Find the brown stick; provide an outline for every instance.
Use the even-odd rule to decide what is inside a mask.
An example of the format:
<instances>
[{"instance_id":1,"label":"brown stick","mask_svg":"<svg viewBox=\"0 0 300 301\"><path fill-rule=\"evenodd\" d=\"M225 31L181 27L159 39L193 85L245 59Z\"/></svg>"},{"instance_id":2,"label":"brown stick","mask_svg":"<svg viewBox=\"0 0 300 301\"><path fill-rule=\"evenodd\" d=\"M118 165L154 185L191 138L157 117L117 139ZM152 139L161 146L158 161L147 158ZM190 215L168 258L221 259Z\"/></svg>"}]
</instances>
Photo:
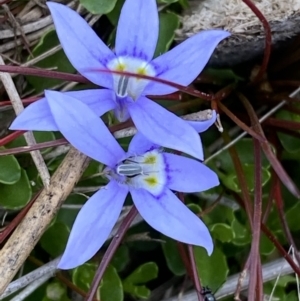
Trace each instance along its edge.
<instances>
[{"instance_id":1,"label":"brown stick","mask_svg":"<svg viewBox=\"0 0 300 301\"><path fill-rule=\"evenodd\" d=\"M75 149L71 148L71 149L53 176L48 189L43 190L22 221L16 229L0 252L0 296L29 255L50 223L65 199L69 195L77 181L78 181L88 164L89 160L87 157Z\"/></svg>"}]
</instances>

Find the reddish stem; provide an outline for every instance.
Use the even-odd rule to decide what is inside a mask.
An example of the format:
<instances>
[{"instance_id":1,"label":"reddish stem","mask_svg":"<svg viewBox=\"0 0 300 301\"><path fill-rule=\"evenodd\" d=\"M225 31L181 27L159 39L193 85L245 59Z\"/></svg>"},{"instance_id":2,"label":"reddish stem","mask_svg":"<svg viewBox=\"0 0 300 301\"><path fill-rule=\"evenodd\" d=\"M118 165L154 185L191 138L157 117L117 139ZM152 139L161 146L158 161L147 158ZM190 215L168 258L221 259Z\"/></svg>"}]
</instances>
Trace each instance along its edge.
<instances>
[{"instance_id":1,"label":"reddish stem","mask_svg":"<svg viewBox=\"0 0 300 301\"><path fill-rule=\"evenodd\" d=\"M188 251L191 264L192 270L192 274L193 278L192 278L196 289L197 295L199 301L203 301L203 296L201 293L202 289L199 276L198 275L197 268L195 260L194 252L193 251L193 247L192 245L188 245Z\"/></svg>"},{"instance_id":2,"label":"reddish stem","mask_svg":"<svg viewBox=\"0 0 300 301\"><path fill-rule=\"evenodd\" d=\"M260 232L260 228L262 213L262 177L261 154L260 143L254 139L254 158L255 174L254 176L255 186L254 205L253 216L252 239L250 255L250 263L251 261L250 270L248 297L249 301L253 300L262 300L262 296L256 296L258 298L255 298L256 292L255 287L257 286L260 288L259 291L262 291L262 283L258 283L257 276L259 272L258 268L259 264L259 252Z\"/></svg>"},{"instance_id":3,"label":"reddish stem","mask_svg":"<svg viewBox=\"0 0 300 301\"><path fill-rule=\"evenodd\" d=\"M27 131L16 131L12 133L1 139L0 140L0 146L2 146L10 142L20 136L24 134Z\"/></svg>"},{"instance_id":4,"label":"reddish stem","mask_svg":"<svg viewBox=\"0 0 300 301\"><path fill-rule=\"evenodd\" d=\"M135 206L132 206L132 207L129 212L124 219L121 224L117 231L104 255L102 260L97 270L89 291L85 300L86 301L92 301L100 282L107 267L123 238L130 225L136 216L137 214L137 210Z\"/></svg>"},{"instance_id":5,"label":"reddish stem","mask_svg":"<svg viewBox=\"0 0 300 301\"><path fill-rule=\"evenodd\" d=\"M269 61L271 52L272 40L272 36L271 29L269 23L265 17L261 12L251 0L243 0L243 1L253 12L258 18L261 22L264 28L265 35L266 37L265 42L265 46L263 60L259 71L253 80L254 84L255 83L262 79L263 76L267 68Z\"/></svg>"}]
</instances>

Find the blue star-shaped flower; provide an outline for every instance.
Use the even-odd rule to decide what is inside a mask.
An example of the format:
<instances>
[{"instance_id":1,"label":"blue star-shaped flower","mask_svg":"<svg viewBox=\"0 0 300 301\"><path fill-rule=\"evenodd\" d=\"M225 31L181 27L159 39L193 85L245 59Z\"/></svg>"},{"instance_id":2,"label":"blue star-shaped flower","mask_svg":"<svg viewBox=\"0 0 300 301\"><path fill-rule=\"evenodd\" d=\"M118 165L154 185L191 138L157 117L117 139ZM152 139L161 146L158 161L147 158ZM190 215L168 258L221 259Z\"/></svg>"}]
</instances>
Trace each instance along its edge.
<instances>
[{"instance_id":1,"label":"blue star-shaped flower","mask_svg":"<svg viewBox=\"0 0 300 301\"><path fill-rule=\"evenodd\" d=\"M201 142L196 131L187 123L150 100L144 95L162 95L174 92L175 88L153 81L98 71L102 70L125 71L143 75L153 76L187 86L195 79L205 66L215 48L220 41L229 36L228 32L221 30L207 30L193 36L168 52L156 58L152 59L156 47L159 29L157 8L155 0L126 0L121 12L116 35L115 51L110 50L97 36L85 21L77 13L66 6L56 3L48 2L59 39L66 54L73 66L84 76L92 82L107 89L70 92L70 95L80 100L87 105L99 115L101 115L109 110L113 110L119 121L124 121L131 117L138 130L153 143L187 153L199 159L203 159L203 152ZM27 107L16 119L10 129L27 130L57 130L49 108L46 101L43 99ZM70 109L73 104L67 103Z\"/></svg>"},{"instance_id":2,"label":"blue star-shaped flower","mask_svg":"<svg viewBox=\"0 0 300 301\"><path fill-rule=\"evenodd\" d=\"M179 200L172 191L179 191L188 193L207 190L219 184L218 175L201 163L192 159L165 152L139 133L132 139L127 153L123 150L111 134L101 119L93 111L80 101L68 95L52 91L46 91L46 98L53 117L53 121L66 138L80 151L94 159L106 165L104 173L109 180L108 184L97 192L88 200L80 211L73 226L66 249L58 266L62 269L71 269L89 260L101 247L109 235L118 218L127 194L131 194L133 201L139 212L148 224L158 231L178 241L204 247L210 255L214 247L207 226ZM67 105L68 101L72 101L73 107Z\"/></svg>"}]
</instances>

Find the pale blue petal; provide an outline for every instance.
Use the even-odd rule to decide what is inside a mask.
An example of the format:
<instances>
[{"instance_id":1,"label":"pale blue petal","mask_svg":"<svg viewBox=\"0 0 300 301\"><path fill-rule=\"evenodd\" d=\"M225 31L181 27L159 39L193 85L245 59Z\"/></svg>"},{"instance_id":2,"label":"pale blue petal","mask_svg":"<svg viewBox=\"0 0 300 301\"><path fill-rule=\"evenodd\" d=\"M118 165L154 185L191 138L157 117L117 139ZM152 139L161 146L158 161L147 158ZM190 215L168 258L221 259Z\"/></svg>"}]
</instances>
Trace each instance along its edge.
<instances>
[{"instance_id":1,"label":"pale blue petal","mask_svg":"<svg viewBox=\"0 0 300 301\"><path fill-rule=\"evenodd\" d=\"M199 133L201 133L205 131L212 125L215 123L217 115L215 110L213 110L213 115L211 119L203 121L192 121L186 120L187 123L191 126Z\"/></svg>"},{"instance_id":2,"label":"pale blue petal","mask_svg":"<svg viewBox=\"0 0 300 301\"><path fill-rule=\"evenodd\" d=\"M85 204L80 211L75 221L64 253L58 265L58 269L72 269L84 263L93 257L102 246L108 237L113 228L116 223L121 211L125 199L128 192L127 187L122 187L112 180L108 185L104 187L94 194Z\"/></svg>"},{"instance_id":3,"label":"pale blue petal","mask_svg":"<svg viewBox=\"0 0 300 301\"><path fill-rule=\"evenodd\" d=\"M48 104L45 97L31 104L19 115L17 117L11 125L10 128L12 130L25 130L48 131L59 131ZM68 95L73 97L81 101L87 105L96 115L100 116L108 111L113 109L116 105L115 100L115 94L113 91L105 89L95 89L91 90L85 90L77 91L63 92L64 95Z\"/></svg>"},{"instance_id":4,"label":"pale blue petal","mask_svg":"<svg viewBox=\"0 0 300 301\"><path fill-rule=\"evenodd\" d=\"M189 85L200 73L205 66L219 42L230 35L228 32L220 30L206 30L208 31L203 31L191 37L166 53L154 59L151 64L153 65L156 71L156 77L164 79L185 86ZM148 84L143 93L145 95L162 95L172 93L178 89L153 81Z\"/></svg>"},{"instance_id":5,"label":"pale blue petal","mask_svg":"<svg viewBox=\"0 0 300 301\"><path fill-rule=\"evenodd\" d=\"M134 203L142 217L143 217L148 224L161 233L178 241L185 243L204 247L210 256L213 250L213 244L212 239L208 230L204 223L181 202L170 190L166 189L164 193L159 197L155 197L145 190L142 189L130 190Z\"/></svg>"},{"instance_id":6,"label":"pale blue petal","mask_svg":"<svg viewBox=\"0 0 300 301\"><path fill-rule=\"evenodd\" d=\"M129 145L128 152L129 155L140 155L152 150L160 147L159 145L155 144L147 139L144 135L139 132L138 131L132 139Z\"/></svg>"},{"instance_id":7,"label":"pale blue petal","mask_svg":"<svg viewBox=\"0 0 300 301\"><path fill-rule=\"evenodd\" d=\"M115 108L116 104L116 100L115 102L116 97L114 91L106 89L92 89L88 90L83 90L77 91L63 92L63 93L71 96L81 101L87 105L97 116L101 116L105 113Z\"/></svg>"},{"instance_id":8,"label":"pale blue petal","mask_svg":"<svg viewBox=\"0 0 300 301\"><path fill-rule=\"evenodd\" d=\"M141 1L133 0L126 0L123 6L117 28L115 49L117 56L127 56L138 57L149 62L152 59L157 43L159 27L158 12L155 0L146 0Z\"/></svg>"},{"instance_id":9,"label":"pale blue petal","mask_svg":"<svg viewBox=\"0 0 300 301\"><path fill-rule=\"evenodd\" d=\"M199 192L207 190L220 184L217 174L203 164L195 160L173 154L168 153L164 153L168 181L167 186L171 189L177 191L189 193L192 192Z\"/></svg>"},{"instance_id":10,"label":"pale blue petal","mask_svg":"<svg viewBox=\"0 0 300 301\"><path fill-rule=\"evenodd\" d=\"M12 130L25 130L48 131L58 131L56 123L53 117L48 104L45 98L41 99L31 104L20 113L15 119L11 125L9 129Z\"/></svg>"},{"instance_id":11,"label":"pale blue petal","mask_svg":"<svg viewBox=\"0 0 300 301\"><path fill-rule=\"evenodd\" d=\"M106 69L106 66L109 61L115 58L114 54L101 40L81 16L76 12L64 5L52 2L46 2L49 8L51 13L58 37L65 53L73 66L84 76L92 82L101 86L112 89L113 87L113 82L112 75L108 73L102 73L96 70L99 69Z\"/></svg>"},{"instance_id":12,"label":"pale blue petal","mask_svg":"<svg viewBox=\"0 0 300 301\"><path fill-rule=\"evenodd\" d=\"M123 150L107 128L101 119L83 103L77 99L61 93L53 91L45 91L45 95L58 128L67 140L76 148L83 153L92 158L111 167L115 165L124 154Z\"/></svg>"},{"instance_id":13,"label":"pale blue petal","mask_svg":"<svg viewBox=\"0 0 300 301\"><path fill-rule=\"evenodd\" d=\"M149 140L158 145L187 153L203 161L203 151L200 139L196 131L183 120L177 116L155 103L145 97L140 97L136 102L128 106L131 117L138 130Z\"/></svg>"}]
</instances>

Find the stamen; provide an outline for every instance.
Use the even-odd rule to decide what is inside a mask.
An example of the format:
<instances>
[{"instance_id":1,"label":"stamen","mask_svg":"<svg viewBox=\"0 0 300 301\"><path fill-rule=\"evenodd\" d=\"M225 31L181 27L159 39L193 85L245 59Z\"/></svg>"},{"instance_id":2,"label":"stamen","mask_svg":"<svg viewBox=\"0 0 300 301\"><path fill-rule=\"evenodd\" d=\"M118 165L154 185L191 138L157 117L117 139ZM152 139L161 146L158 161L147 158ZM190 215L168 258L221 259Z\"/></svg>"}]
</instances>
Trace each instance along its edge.
<instances>
[{"instance_id":1,"label":"stamen","mask_svg":"<svg viewBox=\"0 0 300 301\"><path fill-rule=\"evenodd\" d=\"M123 75L121 76L120 77L120 78L118 82L117 92L118 96L123 97L127 96L127 90L129 82L129 77Z\"/></svg>"},{"instance_id":2,"label":"stamen","mask_svg":"<svg viewBox=\"0 0 300 301\"><path fill-rule=\"evenodd\" d=\"M143 169L141 165L137 163L126 163L126 160L125 162L118 165L116 169L116 170L119 175L128 176L130 177L139 175L143 174Z\"/></svg>"}]
</instances>

